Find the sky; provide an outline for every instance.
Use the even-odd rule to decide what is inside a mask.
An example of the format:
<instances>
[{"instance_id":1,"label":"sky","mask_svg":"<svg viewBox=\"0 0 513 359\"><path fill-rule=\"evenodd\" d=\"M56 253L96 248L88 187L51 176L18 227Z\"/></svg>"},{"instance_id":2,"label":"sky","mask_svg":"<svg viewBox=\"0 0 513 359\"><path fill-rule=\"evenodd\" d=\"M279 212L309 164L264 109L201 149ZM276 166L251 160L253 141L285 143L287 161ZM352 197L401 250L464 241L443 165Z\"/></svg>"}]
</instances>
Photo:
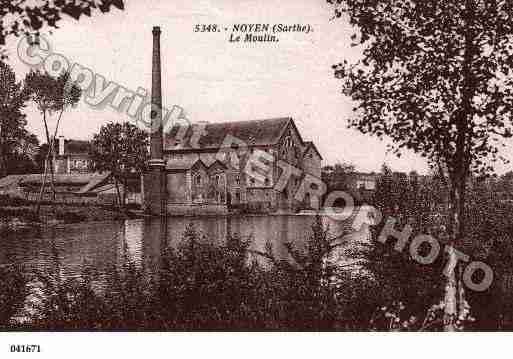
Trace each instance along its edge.
<instances>
[{"instance_id":1,"label":"sky","mask_svg":"<svg viewBox=\"0 0 513 359\"><path fill-rule=\"evenodd\" d=\"M151 89L152 26L160 26L162 30L161 38L163 103L165 107L181 106L191 121L224 122L289 116L293 118L304 139L314 141L324 158L324 165L338 162L353 163L359 171L379 171L383 162L398 171L426 173L427 167L425 161L411 152L406 152L399 158L386 152L386 143L347 127L347 119L353 116L351 101L342 94L340 82L334 78L331 66L346 59L354 61L360 57L360 49L350 46L351 27L343 20L330 20L333 12L325 1L299 0L204 0L172 2L168 0L125 0L125 11L114 9L108 14L95 13L91 18L84 17L77 21L67 18L48 37L53 50L65 56L72 63L78 63L135 92L138 87ZM228 41L230 32L210 33L193 32L196 24L216 24L230 29L233 25L243 23L296 24L311 25L312 33L284 33L279 35L279 43L232 43ZM59 133L67 138L88 139L105 123L131 120L127 115L110 108L96 109L82 101L77 107L64 114ZM21 79L30 68L16 57L16 49L19 39L14 38L8 43L9 61ZM40 115L32 105L26 109L29 129L43 139L43 127Z\"/></svg>"}]
</instances>

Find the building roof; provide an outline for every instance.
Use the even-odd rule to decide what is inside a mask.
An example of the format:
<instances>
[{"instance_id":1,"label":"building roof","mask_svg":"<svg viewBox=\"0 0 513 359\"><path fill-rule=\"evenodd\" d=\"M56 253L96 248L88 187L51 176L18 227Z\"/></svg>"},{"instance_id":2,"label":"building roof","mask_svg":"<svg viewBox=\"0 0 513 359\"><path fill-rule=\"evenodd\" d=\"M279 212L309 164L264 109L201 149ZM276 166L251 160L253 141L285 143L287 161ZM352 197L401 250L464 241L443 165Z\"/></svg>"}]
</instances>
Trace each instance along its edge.
<instances>
[{"instance_id":1,"label":"building roof","mask_svg":"<svg viewBox=\"0 0 513 359\"><path fill-rule=\"evenodd\" d=\"M166 170L175 171L186 171L192 169L196 165L202 165L206 168L211 168L215 165L221 166L226 168L226 166L220 161L214 158L216 157L199 156L194 158L177 159L169 160L166 164Z\"/></svg>"},{"instance_id":2,"label":"building roof","mask_svg":"<svg viewBox=\"0 0 513 359\"><path fill-rule=\"evenodd\" d=\"M89 182L77 192L80 193L85 193L90 192L94 189L103 184L104 184L105 180L109 177L111 173L109 172L105 172L97 175L92 178L91 178Z\"/></svg>"},{"instance_id":3,"label":"building roof","mask_svg":"<svg viewBox=\"0 0 513 359\"><path fill-rule=\"evenodd\" d=\"M89 191L86 192L90 193L99 194L101 193L103 194L110 193L117 193L117 190L115 184L111 183L107 183L93 189Z\"/></svg>"},{"instance_id":4,"label":"building roof","mask_svg":"<svg viewBox=\"0 0 513 359\"><path fill-rule=\"evenodd\" d=\"M58 185L83 186L76 193L80 194L91 193L96 193L104 191L110 188L111 184L107 183L107 180L111 174L110 172L106 172L102 173L70 174L54 174L54 183ZM10 175L0 179L0 189L14 185L31 185L40 186L42 182L43 176L42 174L27 174L23 175ZM47 178L46 180L47 186L50 182L50 174L47 174Z\"/></svg>"},{"instance_id":5,"label":"building roof","mask_svg":"<svg viewBox=\"0 0 513 359\"><path fill-rule=\"evenodd\" d=\"M62 185L85 185L98 178L105 176L98 173L87 173L83 174L54 174L54 183ZM22 185L41 185L43 178L43 174L30 174L25 176L21 182ZM49 183L51 174L47 174L46 182Z\"/></svg>"},{"instance_id":6,"label":"building roof","mask_svg":"<svg viewBox=\"0 0 513 359\"><path fill-rule=\"evenodd\" d=\"M89 154L91 144L89 141L81 140L75 140L72 139L64 141L64 154L67 155ZM54 142L55 153L58 154L59 152L59 139L56 139Z\"/></svg>"},{"instance_id":7,"label":"building roof","mask_svg":"<svg viewBox=\"0 0 513 359\"><path fill-rule=\"evenodd\" d=\"M186 159L169 160L166 164L166 170L177 171L185 171L191 169L195 163L200 160L197 158L184 158Z\"/></svg>"},{"instance_id":8,"label":"building roof","mask_svg":"<svg viewBox=\"0 0 513 359\"><path fill-rule=\"evenodd\" d=\"M305 149L304 154L305 156L309 148L313 148L316 153L317 153L321 160L323 159L323 158L319 151L315 145L312 141L305 141L306 148Z\"/></svg>"},{"instance_id":9,"label":"building roof","mask_svg":"<svg viewBox=\"0 0 513 359\"><path fill-rule=\"evenodd\" d=\"M294 126L292 118L280 118L256 120L218 123L206 123L202 136L199 136L199 149L217 149L221 148L226 136L230 135L237 139L242 141L249 146L262 146L276 144L289 124L291 122ZM177 141L176 137L180 129L180 125L174 125L165 136L165 150L194 150L190 143L191 138L197 125L190 126L186 131L183 139Z\"/></svg>"}]
</instances>

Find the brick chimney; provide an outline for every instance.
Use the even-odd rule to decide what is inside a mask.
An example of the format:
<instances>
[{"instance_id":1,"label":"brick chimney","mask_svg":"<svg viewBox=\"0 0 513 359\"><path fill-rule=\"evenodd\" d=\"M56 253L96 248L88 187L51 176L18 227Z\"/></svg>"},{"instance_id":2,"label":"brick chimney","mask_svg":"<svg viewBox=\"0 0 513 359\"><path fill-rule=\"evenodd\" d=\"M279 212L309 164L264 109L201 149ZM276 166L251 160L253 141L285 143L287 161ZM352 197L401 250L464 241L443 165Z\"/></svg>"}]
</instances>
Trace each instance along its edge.
<instances>
[{"instance_id":1,"label":"brick chimney","mask_svg":"<svg viewBox=\"0 0 513 359\"><path fill-rule=\"evenodd\" d=\"M163 157L163 133L162 110L161 74L160 36L161 32L160 27L154 27L152 32L153 36L152 75L152 91L151 96L152 110L150 116L151 123L150 136L150 159L148 163L148 170L143 176L142 180L143 206L151 213L157 215L166 215L167 190L166 186L165 163Z\"/></svg>"},{"instance_id":2,"label":"brick chimney","mask_svg":"<svg viewBox=\"0 0 513 359\"><path fill-rule=\"evenodd\" d=\"M161 79L161 66L160 43L160 36L161 32L160 27L154 27L152 32L153 34L153 45L152 68L152 86L151 99L152 105L151 116L151 137L150 158L153 160L162 160L163 144L162 108Z\"/></svg>"}]
</instances>

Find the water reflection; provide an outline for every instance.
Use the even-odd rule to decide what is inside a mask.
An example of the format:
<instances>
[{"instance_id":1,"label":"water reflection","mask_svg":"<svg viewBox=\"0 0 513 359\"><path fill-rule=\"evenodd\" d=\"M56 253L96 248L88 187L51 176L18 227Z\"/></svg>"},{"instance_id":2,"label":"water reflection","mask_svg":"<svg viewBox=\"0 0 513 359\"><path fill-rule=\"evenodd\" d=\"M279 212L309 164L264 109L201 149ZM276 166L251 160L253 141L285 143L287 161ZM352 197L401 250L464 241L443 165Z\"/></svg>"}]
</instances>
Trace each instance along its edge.
<instances>
[{"instance_id":1,"label":"water reflection","mask_svg":"<svg viewBox=\"0 0 513 359\"><path fill-rule=\"evenodd\" d=\"M127 256L150 273L157 273L163 251L167 246L175 247L181 240L187 225L192 223L196 230L208 240L217 243L224 242L228 234L251 238L251 249L265 251L266 242L272 243L275 256L284 258L288 254L283 244L290 241L300 248L311 234L311 226L314 220L313 216L242 216L238 217L208 217L195 218L171 217L166 219L136 220L74 224L45 229L41 233L30 235L12 235L2 239L2 247L0 251L0 264L23 264L29 269L49 270L53 268L57 256L61 273L65 276L79 276L86 267L93 268L100 272L105 272L114 265L120 265ZM324 224L329 227L329 236L336 237L348 230L348 222L335 221L327 217L323 217ZM348 238L349 244L366 238L366 229L362 227L360 231L352 233Z\"/></svg>"}]
</instances>

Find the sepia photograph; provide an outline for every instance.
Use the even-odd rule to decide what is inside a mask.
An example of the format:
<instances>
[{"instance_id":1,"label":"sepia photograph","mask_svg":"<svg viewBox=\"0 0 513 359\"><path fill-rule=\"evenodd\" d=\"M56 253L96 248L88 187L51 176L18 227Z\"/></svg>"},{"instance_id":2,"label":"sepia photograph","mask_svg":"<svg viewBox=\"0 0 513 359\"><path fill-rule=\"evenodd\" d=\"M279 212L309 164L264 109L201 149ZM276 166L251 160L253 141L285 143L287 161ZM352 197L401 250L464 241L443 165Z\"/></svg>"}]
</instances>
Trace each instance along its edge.
<instances>
[{"instance_id":1,"label":"sepia photograph","mask_svg":"<svg viewBox=\"0 0 513 359\"><path fill-rule=\"evenodd\" d=\"M316 340L355 342L359 349L386 338L405 338L389 332L409 332L422 346L447 337L432 332L472 332L479 339L493 332L498 338L513 330L513 66L513 2L509 0L178 0L1 0L0 7L0 326L2 337L0 355L58 354L60 346L86 346L83 339L91 340L87 353L100 354L110 338L129 352L148 339L156 354L167 352L156 343L188 342L190 346L205 338L201 356L210 355L208 343L216 347L216 335L246 352L255 341L273 340L278 332L289 347L299 349ZM327 352L304 348L303 355L333 355Z\"/></svg>"}]
</instances>

